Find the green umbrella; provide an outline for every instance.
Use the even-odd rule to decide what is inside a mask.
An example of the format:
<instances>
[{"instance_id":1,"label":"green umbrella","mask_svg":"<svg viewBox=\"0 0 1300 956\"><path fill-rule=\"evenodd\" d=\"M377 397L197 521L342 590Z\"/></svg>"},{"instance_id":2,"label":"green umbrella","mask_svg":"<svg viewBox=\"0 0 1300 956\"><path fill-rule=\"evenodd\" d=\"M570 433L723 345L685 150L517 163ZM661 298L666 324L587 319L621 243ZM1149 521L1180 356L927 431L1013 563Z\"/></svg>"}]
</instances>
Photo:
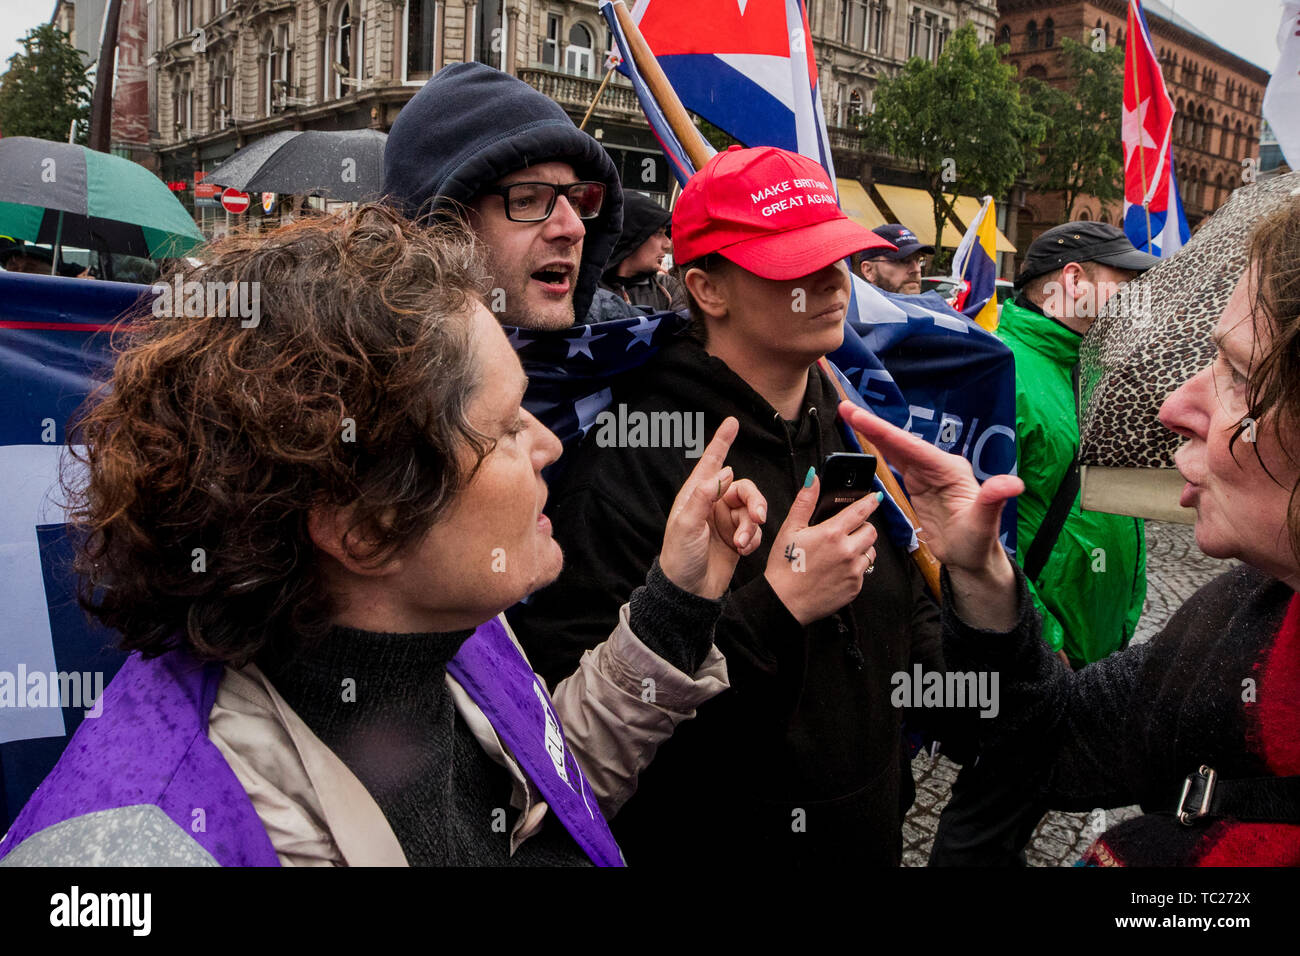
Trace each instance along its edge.
<instances>
[{"instance_id":1,"label":"green umbrella","mask_svg":"<svg viewBox=\"0 0 1300 956\"><path fill-rule=\"evenodd\" d=\"M185 208L156 176L135 162L80 146L25 137L0 138L0 235L54 246L65 245L155 259L182 256L206 241Z\"/></svg>"}]
</instances>

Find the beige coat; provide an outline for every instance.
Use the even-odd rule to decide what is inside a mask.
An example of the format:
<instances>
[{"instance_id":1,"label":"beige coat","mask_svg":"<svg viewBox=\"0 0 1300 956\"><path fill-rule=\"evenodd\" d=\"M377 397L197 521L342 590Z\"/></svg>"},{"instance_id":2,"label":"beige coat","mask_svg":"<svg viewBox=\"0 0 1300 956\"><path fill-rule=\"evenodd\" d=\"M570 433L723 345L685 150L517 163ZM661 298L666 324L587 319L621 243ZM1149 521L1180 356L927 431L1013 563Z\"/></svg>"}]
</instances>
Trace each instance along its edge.
<instances>
[{"instance_id":1,"label":"beige coat","mask_svg":"<svg viewBox=\"0 0 1300 956\"><path fill-rule=\"evenodd\" d=\"M283 865L407 865L401 846L376 802L342 761L311 732L254 664L240 669L226 669L209 718L209 737L220 750L248 794ZM583 656L578 670L559 685L552 698L567 743L582 768L607 818L612 817L636 789L638 776L679 723L694 716L697 706L729 687L725 661L715 646L692 679L650 651L630 630L626 605L621 607L618 625L607 640ZM540 829L548 808L481 712L450 674L445 678L458 711L488 755L509 773L513 781L512 805L521 811L510 838L511 852ZM502 615L499 619L514 642L514 636Z\"/></svg>"}]
</instances>

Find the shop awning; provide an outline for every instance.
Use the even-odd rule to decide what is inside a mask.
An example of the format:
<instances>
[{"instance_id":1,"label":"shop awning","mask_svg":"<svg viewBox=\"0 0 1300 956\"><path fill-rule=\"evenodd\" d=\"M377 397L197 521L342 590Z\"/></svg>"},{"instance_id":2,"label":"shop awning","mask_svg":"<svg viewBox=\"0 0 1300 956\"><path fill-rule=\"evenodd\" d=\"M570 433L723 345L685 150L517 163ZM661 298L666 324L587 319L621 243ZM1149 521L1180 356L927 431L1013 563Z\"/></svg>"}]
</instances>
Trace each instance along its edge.
<instances>
[{"instance_id":1,"label":"shop awning","mask_svg":"<svg viewBox=\"0 0 1300 956\"><path fill-rule=\"evenodd\" d=\"M971 222L978 214L982 205L981 201L971 196L957 196L954 201L953 197L948 197L953 203L957 217L962 223L964 227L968 228ZM999 229L996 236L996 252L1016 253L1016 248Z\"/></svg>"},{"instance_id":2,"label":"shop awning","mask_svg":"<svg viewBox=\"0 0 1300 956\"><path fill-rule=\"evenodd\" d=\"M895 218L888 220L898 222L910 229L925 244L935 245L934 238L933 205L929 194L922 190L914 188L880 184L875 184L876 189L887 208L886 214L891 211ZM944 220L942 235L942 247L955 248L959 245L966 227L980 208L980 201L973 197L959 195L953 205L963 228L959 231L948 218ZM999 230L997 240L997 251L1015 252L1015 248Z\"/></svg>"},{"instance_id":3,"label":"shop awning","mask_svg":"<svg viewBox=\"0 0 1300 956\"><path fill-rule=\"evenodd\" d=\"M873 229L890 221L879 210L859 181L853 179L839 178L837 184L841 207L847 216L855 222L869 229Z\"/></svg>"}]
</instances>

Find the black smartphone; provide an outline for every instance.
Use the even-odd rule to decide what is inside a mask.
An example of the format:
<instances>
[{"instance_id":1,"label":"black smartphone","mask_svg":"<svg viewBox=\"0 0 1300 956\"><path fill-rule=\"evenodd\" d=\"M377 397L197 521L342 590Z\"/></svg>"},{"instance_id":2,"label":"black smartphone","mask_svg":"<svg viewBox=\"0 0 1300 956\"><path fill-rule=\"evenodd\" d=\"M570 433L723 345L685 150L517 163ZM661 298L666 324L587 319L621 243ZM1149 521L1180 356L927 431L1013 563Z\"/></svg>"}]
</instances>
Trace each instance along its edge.
<instances>
[{"instance_id":1,"label":"black smartphone","mask_svg":"<svg viewBox=\"0 0 1300 956\"><path fill-rule=\"evenodd\" d=\"M873 481L878 461L873 455L857 453L833 453L827 456L819 473L821 483L818 501L811 523L815 525L833 516L846 507L873 491Z\"/></svg>"}]
</instances>

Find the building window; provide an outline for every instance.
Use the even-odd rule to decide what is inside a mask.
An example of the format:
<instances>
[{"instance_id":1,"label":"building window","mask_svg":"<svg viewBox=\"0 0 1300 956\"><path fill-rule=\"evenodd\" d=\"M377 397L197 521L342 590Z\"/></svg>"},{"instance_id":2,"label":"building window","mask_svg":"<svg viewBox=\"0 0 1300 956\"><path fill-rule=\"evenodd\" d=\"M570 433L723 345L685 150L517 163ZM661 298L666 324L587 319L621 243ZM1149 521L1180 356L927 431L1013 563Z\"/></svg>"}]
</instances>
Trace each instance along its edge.
<instances>
[{"instance_id":1,"label":"building window","mask_svg":"<svg viewBox=\"0 0 1300 956\"><path fill-rule=\"evenodd\" d=\"M405 24L406 34L406 53L404 81L421 81L429 79L433 75L435 63L436 43L438 32L436 0L406 0Z\"/></svg>"},{"instance_id":2,"label":"building window","mask_svg":"<svg viewBox=\"0 0 1300 956\"><path fill-rule=\"evenodd\" d=\"M999 32L999 44L1004 45L1010 45L1012 32L1009 25L1004 25Z\"/></svg>"},{"instance_id":3,"label":"building window","mask_svg":"<svg viewBox=\"0 0 1300 956\"><path fill-rule=\"evenodd\" d=\"M938 33L938 18L935 14L926 13L923 18L922 31L922 49L921 54L926 60L934 61L937 57Z\"/></svg>"},{"instance_id":4,"label":"building window","mask_svg":"<svg viewBox=\"0 0 1300 956\"><path fill-rule=\"evenodd\" d=\"M844 0L844 6L841 25L841 41L851 46L865 50L867 46L868 12L869 13L867 0Z\"/></svg>"},{"instance_id":5,"label":"building window","mask_svg":"<svg viewBox=\"0 0 1300 956\"><path fill-rule=\"evenodd\" d=\"M560 15L553 13L548 13L546 19L546 34L541 43L541 49L539 58L543 65L558 72L561 67L561 41L562 21Z\"/></svg>"},{"instance_id":6,"label":"building window","mask_svg":"<svg viewBox=\"0 0 1300 956\"><path fill-rule=\"evenodd\" d=\"M174 129L177 139L187 138L192 134L193 124L193 108L194 102L191 84L191 76L188 72L176 76L176 88L173 93L173 109Z\"/></svg>"},{"instance_id":7,"label":"building window","mask_svg":"<svg viewBox=\"0 0 1300 956\"><path fill-rule=\"evenodd\" d=\"M334 75L333 94L336 99L343 96L346 91L346 85L341 81L346 77L351 77L353 60L352 52L353 24L350 3L344 3L340 8L337 22L335 63L332 71Z\"/></svg>"},{"instance_id":8,"label":"building window","mask_svg":"<svg viewBox=\"0 0 1300 956\"><path fill-rule=\"evenodd\" d=\"M268 116L272 114L276 99L274 80L279 76L279 60L272 34L267 33L264 39L262 57L263 62L262 69L263 74L261 80L263 114Z\"/></svg>"},{"instance_id":9,"label":"building window","mask_svg":"<svg viewBox=\"0 0 1300 956\"><path fill-rule=\"evenodd\" d=\"M1045 20L1043 30L1043 44L1045 48L1052 48L1054 45L1054 20L1050 17Z\"/></svg>"},{"instance_id":10,"label":"building window","mask_svg":"<svg viewBox=\"0 0 1300 956\"><path fill-rule=\"evenodd\" d=\"M869 22L869 49L878 52L883 48L887 16L887 5L879 0L871 0Z\"/></svg>"},{"instance_id":11,"label":"building window","mask_svg":"<svg viewBox=\"0 0 1300 956\"><path fill-rule=\"evenodd\" d=\"M479 0L475 8L477 24L478 61L503 71L507 70L506 30L503 0Z\"/></svg>"},{"instance_id":12,"label":"building window","mask_svg":"<svg viewBox=\"0 0 1300 956\"><path fill-rule=\"evenodd\" d=\"M1039 46L1039 34L1037 22L1031 19L1026 26L1026 45L1028 50L1036 50Z\"/></svg>"},{"instance_id":13,"label":"building window","mask_svg":"<svg viewBox=\"0 0 1300 956\"><path fill-rule=\"evenodd\" d=\"M594 77L594 68L591 32L583 24L574 24L570 29L568 36L568 44L565 51L565 62L564 71L570 74L587 77Z\"/></svg>"},{"instance_id":14,"label":"building window","mask_svg":"<svg viewBox=\"0 0 1300 956\"><path fill-rule=\"evenodd\" d=\"M228 128L231 118L230 110L232 89L230 69L225 56L216 60L209 88L210 130L220 130Z\"/></svg>"},{"instance_id":15,"label":"building window","mask_svg":"<svg viewBox=\"0 0 1300 956\"><path fill-rule=\"evenodd\" d=\"M855 89L850 92L848 100L847 115L847 125L852 126L856 125L855 118L862 116L863 112L863 98L861 92Z\"/></svg>"}]
</instances>

